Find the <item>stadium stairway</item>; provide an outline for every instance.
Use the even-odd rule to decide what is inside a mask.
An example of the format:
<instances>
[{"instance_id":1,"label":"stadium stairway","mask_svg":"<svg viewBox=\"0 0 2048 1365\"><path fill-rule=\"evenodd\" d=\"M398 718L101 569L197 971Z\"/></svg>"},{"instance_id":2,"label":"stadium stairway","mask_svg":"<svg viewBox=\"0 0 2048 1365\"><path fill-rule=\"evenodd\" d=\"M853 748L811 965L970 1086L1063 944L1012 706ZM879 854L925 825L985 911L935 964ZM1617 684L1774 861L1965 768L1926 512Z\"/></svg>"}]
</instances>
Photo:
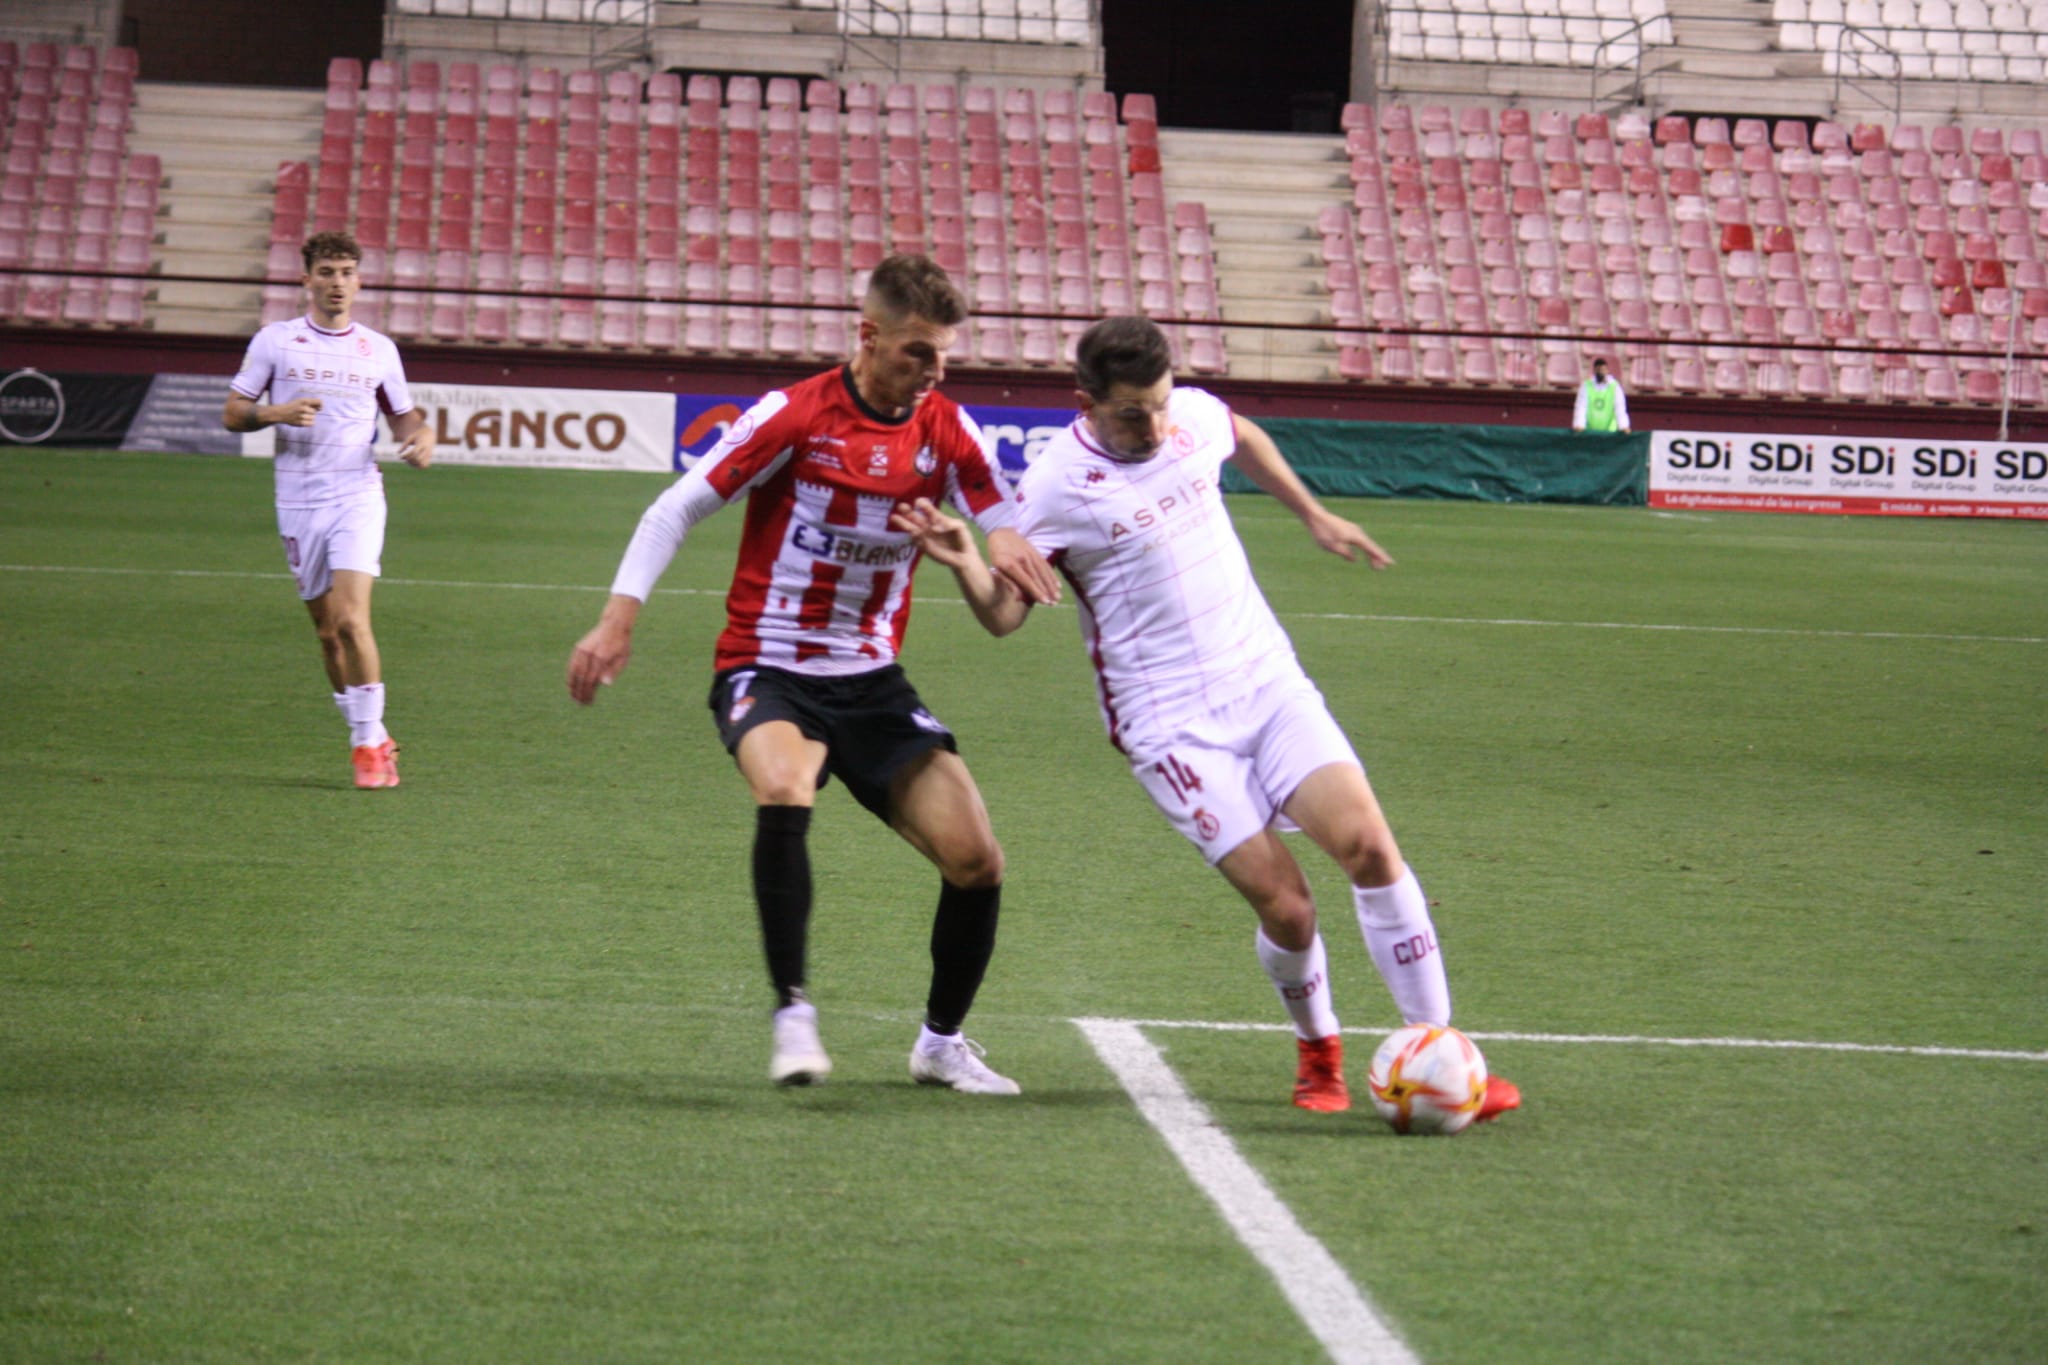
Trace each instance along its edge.
<instances>
[{"instance_id":1,"label":"stadium stairway","mask_svg":"<svg viewBox=\"0 0 2048 1365\"><path fill-rule=\"evenodd\" d=\"M1215 250L1217 295L1232 376L1273 381L1321 382L1330 378L1334 354L1326 331L1308 330L1328 323L1329 299L1315 226L1325 208L1345 209L1352 193L1343 138L1163 129L1160 138L1163 186L1170 202L1198 201L1206 206ZM1232 317L1305 327L1300 331L1228 326Z\"/></svg>"},{"instance_id":2,"label":"stadium stairway","mask_svg":"<svg viewBox=\"0 0 2048 1365\"><path fill-rule=\"evenodd\" d=\"M162 274L248 278L248 286L172 281L157 284L150 318L156 330L181 333L247 334L260 309L275 167L284 160L308 156L320 146L322 94L318 91L143 83L139 86L132 149L160 156L165 171L157 259Z\"/></svg>"}]
</instances>

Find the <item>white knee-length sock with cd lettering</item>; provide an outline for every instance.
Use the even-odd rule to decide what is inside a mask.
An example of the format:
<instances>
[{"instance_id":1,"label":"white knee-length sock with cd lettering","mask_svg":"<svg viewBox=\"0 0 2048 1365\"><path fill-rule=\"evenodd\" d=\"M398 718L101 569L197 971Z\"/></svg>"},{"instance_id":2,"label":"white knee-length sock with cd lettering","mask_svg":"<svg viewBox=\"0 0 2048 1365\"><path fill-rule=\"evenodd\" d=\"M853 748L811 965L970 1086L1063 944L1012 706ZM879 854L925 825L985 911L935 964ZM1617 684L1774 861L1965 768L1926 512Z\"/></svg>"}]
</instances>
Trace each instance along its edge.
<instances>
[{"instance_id":1,"label":"white knee-length sock with cd lettering","mask_svg":"<svg viewBox=\"0 0 2048 1365\"><path fill-rule=\"evenodd\" d=\"M1401 878L1388 887L1353 889L1359 922L1369 953L1391 993L1404 1023L1449 1024L1452 1010L1442 955L1426 898L1412 870L1405 868Z\"/></svg>"}]
</instances>

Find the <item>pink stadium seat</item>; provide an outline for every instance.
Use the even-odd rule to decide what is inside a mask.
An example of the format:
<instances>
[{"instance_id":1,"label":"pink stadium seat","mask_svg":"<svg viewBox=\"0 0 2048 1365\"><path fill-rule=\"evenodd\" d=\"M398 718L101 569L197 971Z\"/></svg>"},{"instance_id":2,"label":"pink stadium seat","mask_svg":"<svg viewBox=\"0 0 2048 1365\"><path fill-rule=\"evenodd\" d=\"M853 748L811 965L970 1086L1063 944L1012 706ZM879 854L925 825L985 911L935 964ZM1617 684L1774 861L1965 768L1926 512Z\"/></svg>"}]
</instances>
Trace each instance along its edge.
<instances>
[{"instance_id":1,"label":"pink stadium seat","mask_svg":"<svg viewBox=\"0 0 2048 1365\"><path fill-rule=\"evenodd\" d=\"M1829 368L1825 363L1805 363L1798 366L1794 386L1794 390L1800 398L1823 400L1834 397L1834 386Z\"/></svg>"}]
</instances>

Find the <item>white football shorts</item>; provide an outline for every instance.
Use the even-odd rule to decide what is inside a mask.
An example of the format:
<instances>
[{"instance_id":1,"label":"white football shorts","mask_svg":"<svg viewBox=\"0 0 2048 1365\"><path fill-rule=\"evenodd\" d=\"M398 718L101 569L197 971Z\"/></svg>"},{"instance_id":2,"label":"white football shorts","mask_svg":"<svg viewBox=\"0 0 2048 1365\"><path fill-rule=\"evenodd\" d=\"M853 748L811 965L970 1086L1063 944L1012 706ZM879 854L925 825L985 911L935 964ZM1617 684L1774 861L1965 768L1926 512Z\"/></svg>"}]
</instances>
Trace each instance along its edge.
<instances>
[{"instance_id":1,"label":"white football shorts","mask_svg":"<svg viewBox=\"0 0 2048 1365\"><path fill-rule=\"evenodd\" d=\"M374 495L308 508L277 508L279 531L288 564L294 574L302 600L312 601L330 590L334 570L348 570L379 576L388 508L380 490Z\"/></svg>"},{"instance_id":2,"label":"white football shorts","mask_svg":"<svg viewBox=\"0 0 2048 1365\"><path fill-rule=\"evenodd\" d=\"M1279 810L1311 773L1334 762L1363 766L1314 683L1298 674L1181 726L1167 741L1131 751L1132 772L1173 826L1200 850L1211 866L1269 825L1290 830L1295 828Z\"/></svg>"}]
</instances>

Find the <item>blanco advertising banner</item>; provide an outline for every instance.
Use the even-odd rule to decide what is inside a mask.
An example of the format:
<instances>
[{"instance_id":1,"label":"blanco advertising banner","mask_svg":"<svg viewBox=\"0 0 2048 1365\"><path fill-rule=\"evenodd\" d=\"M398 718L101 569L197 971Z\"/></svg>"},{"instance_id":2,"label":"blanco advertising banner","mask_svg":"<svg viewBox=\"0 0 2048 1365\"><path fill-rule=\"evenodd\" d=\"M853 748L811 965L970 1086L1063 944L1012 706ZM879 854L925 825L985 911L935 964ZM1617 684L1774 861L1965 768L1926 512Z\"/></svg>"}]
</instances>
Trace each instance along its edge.
<instances>
[{"instance_id":1,"label":"blanco advertising banner","mask_svg":"<svg viewBox=\"0 0 2048 1365\"><path fill-rule=\"evenodd\" d=\"M436 434L436 462L549 468L666 471L673 469L672 440L676 402L672 394L603 390L582 390L413 383L410 392ZM380 457L392 452L380 445Z\"/></svg>"},{"instance_id":2,"label":"blanco advertising banner","mask_svg":"<svg viewBox=\"0 0 2048 1365\"><path fill-rule=\"evenodd\" d=\"M1834 437L1657 431L1651 436L1648 500L1651 507L1807 513L2048 519L2048 445L1881 437Z\"/></svg>"}]
</instances>

